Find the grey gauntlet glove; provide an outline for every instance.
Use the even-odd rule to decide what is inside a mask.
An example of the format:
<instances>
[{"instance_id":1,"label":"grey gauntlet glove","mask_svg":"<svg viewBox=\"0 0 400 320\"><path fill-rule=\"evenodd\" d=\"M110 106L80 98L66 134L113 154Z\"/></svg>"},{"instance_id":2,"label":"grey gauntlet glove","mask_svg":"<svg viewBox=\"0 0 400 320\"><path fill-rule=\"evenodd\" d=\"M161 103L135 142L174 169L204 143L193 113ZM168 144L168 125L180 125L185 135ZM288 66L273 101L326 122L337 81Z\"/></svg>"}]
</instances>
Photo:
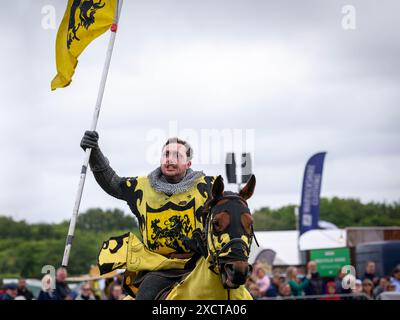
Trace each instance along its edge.
<instances>
[{"instance_id":1,"label":"grey gauntlet glove","mask_svg":"<svg viewBox=\"0 0 400 320\"><path fill-rule=\"evenodd\" d=\"M89 161L90 166L96 180L101 187L110 195L119 199L123 199L122 189L120 187L122 180L115 172L111 167L107 158L103 154L100 149L98 144L99 134L95 131L86 131L81 141L80 145L82 149L86 151L87 147L92 149Z\"/></svg>"},{"instance_id":2,"label":"grey gauntlet glove","mask_svg":"<svg viewBox=\"0 0 400 320\"><path fill-rule=\"evenodd\" d=\"M81 141L80 145L83 150L86 151L87 148L98 149L99 149L98 141L99 137L98 133L95 131L85 131L85 133Z\"/></svg>"}]
</instances>

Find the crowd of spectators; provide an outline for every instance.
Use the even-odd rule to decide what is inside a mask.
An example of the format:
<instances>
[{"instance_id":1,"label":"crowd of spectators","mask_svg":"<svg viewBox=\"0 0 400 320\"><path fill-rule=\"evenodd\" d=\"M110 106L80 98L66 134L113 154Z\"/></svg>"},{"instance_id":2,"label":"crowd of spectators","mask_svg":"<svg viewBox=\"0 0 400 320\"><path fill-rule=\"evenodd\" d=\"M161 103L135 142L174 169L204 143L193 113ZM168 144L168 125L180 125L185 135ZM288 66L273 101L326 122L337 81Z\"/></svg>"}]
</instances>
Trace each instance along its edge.
<instances>
[{"instance_id":1,"label":"crowd of spectators","mask_svg":"<svg viewBox=\"0 0 400 320\"><path fill-rule=\"evenodd\" d=\"M308 261L304 274L299 274L299 270L294 266L290 266L283 272L279 271L267 272L268 267L259 262L254 262L252 275L247 279L246 286L254 299L296 299L313 298L323 300L360 299L378 300L382 299L383 293L392 292L400 293L400 265L396 266L390 276L377 277L376 272L376 267L373 261L368 261L364 274L359 278L354 278L354 282L348 281L343 281L346 273L340 268L336 277L321 277L317 269L317 263L314 261Z\"/></svg>"},{"instance_id":2,"label":"crowd of spectators","mask_svg":"<svg viewBox=\"0 0 400 320\"><path fill-rule=\"evenodd\" d=\"M42 279L42 285L39 293L36 298L28 288L25 279L19 279L17 283L8 283L0 288L0 300L122 300L126 297L122 284L123 278L121 274L106 280L104 289L100 289L98 285L94 285L97 281L84 281L80 283L71 290L71 284L67 284L67 270L64 268L60 268L56 270L55 284L53 284L51 276L47 273Z\"/></svg>"},{"instance_id":3,"label":"crowd of spectators","mask_svg":"<svg viewBox=\"0 0 400 320\"><path fill-rule=\"evenodd\" d=\"M400 265L396 266L390 276L377 277L373 260L368 262L364 273L360 279L356 279L352 285L344 286L343 279L347 274L340 268L336 277L332 278L321 277L317 269L316 261L309 261L304 272L300 275L298 267L289 266L284 272L278 271L272 271L270 267L259 262L253 263L253 270L245 285L254 299L296 299L309 297L324 300L359 299L369 299L380 300L385 293L390 292L400 293ZM37 297L28 289L27 282L23 277L14 283L8 283L0 287L0 300L30 300L34 299L41 300L121 300L125 298L126 294L123 287L123 276L119 275L106 280L105 286L101 289L94 285L95 281L86 281L82 282L72 290L67 282L67 271L63 267L56 270L55 286L52 282L52 278L48 274L43 277L41 290Z\"/></svg>"}]
</instances>

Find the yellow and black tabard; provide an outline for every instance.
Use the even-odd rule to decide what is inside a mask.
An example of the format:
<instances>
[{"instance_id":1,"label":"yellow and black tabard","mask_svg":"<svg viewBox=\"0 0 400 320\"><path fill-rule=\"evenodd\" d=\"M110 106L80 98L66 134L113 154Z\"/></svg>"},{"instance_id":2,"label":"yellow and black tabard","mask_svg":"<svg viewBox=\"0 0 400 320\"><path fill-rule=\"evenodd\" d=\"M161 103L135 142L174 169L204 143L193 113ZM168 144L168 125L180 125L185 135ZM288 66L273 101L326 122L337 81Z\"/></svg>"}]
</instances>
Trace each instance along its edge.
<instances>
[{"instance_id":1,"label":"yellow and black tabard","mask_svg":"<svg viewBox=\"0 0 400 320\"><path fill-rule=\"evenodd\" d=\"M176 194L169 196L161 192L156 191L151 185L147 176L134 178L127 178L123 189L124 197L131 209L138 219L140 231L142 235L144 245L151 251L166 256L172 253L182 253L189 252L182 243L181 237L191 237L192 233L196 228L201 229L203 228L201 217L203 206L209 195L211 188L213 177L201 176L197 178L192 187L185 192Z\"/></svg>"},{"instance_id":2,"label":"yellow and black tabard","mask_svg":"<svg viewBox=\"0 0 400 320\"><path fill-rule=\"evenodd\" d=\"M155 190L147 176L123 179L122 183L123 197L138 220L142 238L142 242L131 234L113 238L105 242L99 256L99 265L102 274L117 268L123 268L135 272L149 270L183 269L188 259L177 259L169 256L174 253L186 253L191 252L183 245L182 237L191 237L194 230L203 228L202 214L203 206L210 194L214 177L201 175L195 180L193 184L187 191L170 195Z\"/></svg>"}]
</instances>

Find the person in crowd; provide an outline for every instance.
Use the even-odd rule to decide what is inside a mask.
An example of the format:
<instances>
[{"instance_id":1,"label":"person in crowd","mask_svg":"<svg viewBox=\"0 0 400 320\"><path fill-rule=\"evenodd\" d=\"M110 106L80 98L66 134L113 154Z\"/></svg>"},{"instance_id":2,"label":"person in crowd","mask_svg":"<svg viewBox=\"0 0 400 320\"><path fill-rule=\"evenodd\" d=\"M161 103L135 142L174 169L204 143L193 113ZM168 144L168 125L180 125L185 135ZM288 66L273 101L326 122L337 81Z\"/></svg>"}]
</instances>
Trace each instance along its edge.
<instances>
[{"instance_id":1,"label":"person in crowd","mask_svg":"<svg viewBox=\"0 0 400 320\"><path fill-rule=\"evenodd\" d=\"M368 279L372 281L374 286L378 285L379 279L380 278L376 276L376 266L374 261L368 261L366 265L365 272L361 279L361 280Z\"/></svg>"},{"instance_id":2,"label":"person in crowd","mask_svg":"<svg viewBox=\"0 0 400 320\"><path fill-rule=\"evenodd\" d=\"M117 275L111 278L107 279L106 283L106 287L105 292L106 296L111 296L111 290L114 285L119 285L123 286L123 274L119 275Z\"/></svg>"},{"instance_id":3,"label":"person in crowd","mask_svg":"<svg viewBox=\"0 0 400 320\"><path fill-rule=\"evenodd\" d=\"M123 293L123 289L121 285L117 284L114 284L110 289L110 296L109 300L122 300L125 298L125 294Z\"/></svg>"},{"instance_id":4,"label":"person in crowd","mask_svg":"<svg viewBox=\"0 0 400 320\"><path fill-rule=\"evenodd\" d=\"M378 285L374 288L373 292L374 298L376 298L378 297L380 293L384 292L389 282L390 284L390 279L387 277L381 277L379 280L379 281Z\"/></svg>"},{"instance_id":5,"label":"person in crowd","mask_svg":"<svg viewBox=\"0 0 400 320\"><path fill-rule=\"evenodd\" d=\"M256 283L257 282L253 281L250 277L250 279L247 283L246 287L249 292L253 298L254 299L256 300L259 299L263 296L259 287Z\"/></svg>"},{"instance_id":6,"label":"person in crowd","mask_svg":"<svg viewBox=\"0 0 400 320\"><path fill-rule=\"evenodd\" d=\"M53 288L52 290L53 281L52 276L51 278L50 274L46 274L42 279L42 288L39 294L38 299L39 300L57 300L57 298L55 294Z\"/></svg>"},{"instance_id":7,"label":"person in crowd","mask_svg":"<svg viewBox=\"0 0 400 320\"><path fill-rule=\"evenodd\" d=\"M67 271L65 268L61 267L57 269L56 274L56 286L55 291L54 293L58 301L59 300L71 300L71 290L68 285L66 281L67 275Z\"/></svg>"},{"instance_id":8,"label":"person in crowd","mask_svg":"<svg viewBox=\"0 0 400 320\"><path fill-rule=\"evenodd\" d=\"M17 297L18 287L16 283L9 283L4 286L5 292L0 298L0 300L13 300Z\"/></svg>"},{"instance_id":9,"label":"person in crowd","mask_svg":"<svg viewBox=\"0 0 400 320\"><path fill-rule=\"evenodd\" d=\"M386 286L383 292L380 293L376 298L376 300L391 300L391 297L389 295L390 293L395 292L396 292L396 288L395 285L389 282Z\"/></svg>"},{"instance_id":10,"label":"person in crowd","mask_svg":"<svg viewBox=\"0 0 400 320\"><path fill-rule=\"evenodd\" d=\"M268 289L270 285L270 280L266 272L267 272L267 269L265 265L261 265L257 270L256 275L256 285L258 286L260 293L261 296L265 296L266 292Z\"/></svg>"},{"instance_id":11,"label":"person in crowd","mask_svg":"<svg viewBox=\"0 0 400 320\"><path fill-rule=\"evenodd\" d=\"M289 286L290 284L292 295L295 296L300 296L304 295L304 289L309 286L310 282L311 275L312 274L308 273L305 278L300 281L298 278L298 271L296 267L289 267L286 272L286 276Z\"/></svg>"},{"instance_id":12,"label":"person in crowd","mask_svg":"<svg viewBox=\"0 0 400 320\"><path fill-rule=\"evenodd\" d=\"M75 299L76 300L96 300L89 283L87 282L86 282L81 285L79 294L77 296Z\"/></svg>"},{"instance_id":13,"label":"person in crowd","mask_svg":"<svg viewBox=\"0 0 400 320\"><path fill-rule=\"evenodd\" d=\"M270 297L274 297L278 296L279 292L279 286L280 286L282 282L281 280L281 276L279 272L275 271L270 282L270 285L267 291L266 292L265 296Z\"/></svg>"},{"instance_id":14,"label":"person in crowd","mask_svg":"<svg viewBox=\"0 0 400 320\"><path fill-rule=\"evenodd\" d=\"M366 278L362 281L362 292L367 295L369 299L374 299L374 297L373 293L374 285L372 281L370 279Z\"/></svg>"},{"instance_id":15,"label":"person in crowd","mask_svg":"<svg viewBox=\"0 0 400 320\"><path fill-rule=\"evenodd\" d=\"M280 299L286 299L292 297L292 291L291 287L288 282L283 282L279 287L279 294L277 298Z\"/></svg>"},{"instance_id":16,"label":"person in crowd","mask_svg":"<svg viewBox=\"0 0 400 320\"><path fill-rule=\"evenodd\" d=\"M341 300L340 296L337 294L336 289L336 285L334 281L328 281L326 285L326 297L321 298L321 300Z\"/></svg>"},{"instance_id":17,"label":"person in crowd","mask_svg":"<svg viewBox=\"0 0 400 320\"><path fill-rule=\"evenodd\" d=\"M21 277L18 281L18 296L22 296L25 297L26 300L32 300L34 297L33 293L27 288L27 286L26 279L22 278Z\"/></svg>"},{"instance_id":18,"label":"person in crowd","mask_svg":"<svg viewBox=\"0 0 400 320\"><path fill-rule=\"evenodd\" d=\"M356 279L355 282L354 288L352 289L352 293L356 293L357 294L362 293L362 281L360 279Z\"/></svg>"},{"instance_id":19,"label":"person in crowd","mask_svg":"<svg viewBox=\"0 0 400 320\"><path fill-rule=\"evenodd\" d=\"M396 290L394 291L399 292L400 292L400 264L393 269L392 275L390 279L390 282L395 286Z\"/></svg>"},{"instance_id":20,"label":"person in crowd","mask_svg":"<svg viewBox=\"0 0 400 320\"><path fill-rule=\"evenodd\" d=\"M346 275L347 274L344 268L339 268L338 271L338 273L335 279L336 288L336 292L339 294L351 294L353 291L349 285L349 287L343 286L343 279ZM361 280L360 282L360 288L361 286Z\"/></svg>"},{"instance_id":21,"label":"person in crowd","mask_svg":"<svg viewBox=\"0 0 400 320\"><path fill-rule=\"evenodd\" d=\"M250 276L252 279L256 279L257 278L257 274L258 270L262 265L262 263L260 261L256 260L252 265L252 272Z\"/></svg>"},{"instance_id":22,"label":"person in crowd","mask_svg":"<svg viewBox=\"0 0 400 320\"><path fill-rule=\"evenodd\" d=\"M364 294L363 289L363 285L361 279L356 279L354 285L355 286L351 289L351 293L354 295L348 299L354 300L364 300L368 299L366 295Z\"/></svg>"},{"instance_id":23,"label":"person in crowd","mask_svg":"<svg viewBox=\"0 0 400 320\"><path fill-rule=\"evenodd\" d=\"M65 268L61 267L57 269L56 274L56 283L55 294L58 300L71 300L71 290L68 285L66 281L67 275L68 277L67 271Z\"/></svg>"},{"instance_id":24,"label":"person in crowd","mask_svg":"<svg viewBox=\"0 0 400 320\"><path fill-rule=\"evenodd\" d=\"M324 286L324 282L322 278L317 270L317 263L314 261L309 261L307 264L307 273L311 275L310 280L310 285L304 288L304 293L307 295L319 295L324 294L324 289L323 291ZM336 288L335 291L336 293Z\"/></svg>"}]
</instances>

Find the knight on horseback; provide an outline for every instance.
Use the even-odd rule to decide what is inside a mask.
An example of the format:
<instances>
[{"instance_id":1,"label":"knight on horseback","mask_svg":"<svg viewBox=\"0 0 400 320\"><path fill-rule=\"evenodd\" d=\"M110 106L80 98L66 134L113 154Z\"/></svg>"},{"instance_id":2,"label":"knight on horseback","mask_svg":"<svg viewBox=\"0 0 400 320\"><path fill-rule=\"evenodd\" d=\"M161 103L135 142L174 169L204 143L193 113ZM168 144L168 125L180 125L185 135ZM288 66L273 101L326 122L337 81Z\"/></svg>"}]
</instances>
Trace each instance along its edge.
<instances>
[{"instance_id":1,"label":"knight on horseback","mask_svg":"<svg viewBox=\"0 0 400 320\"><path fill-rule=\"evenodd\" d=\"M138 218L141 240L131 233L117 237L113 237L104 242L98 258L98 264L101 275L124 267L124 287L128 294L138 300L169 299L252 299L244 284L252 270L248 262L252 241L254 237L253 222L247 200L252 196L255 186L255 175L251 177L245 186L238 194L224 190L224 185L221 177L206 176L202 171L194 171L190 168L193 151L188 142L172 137L163 145L160 166L146 176L130 177L119 177L111 167L108 160L101 151L98 144L99 134L94 131L86 131L81 142L82 149L92 148L89 164L96 180L103 190L114 197L126 201L132 212Z\"/></svg>"},{"instance_id":2,"label":"knight on horseback","mask_svg":"<svg viewBox=\"0 0 400 320\"><path fill-rule=\"evenodd\" d=\"M146 176L132 177L121 177L117 175L100 149L98 144L99 134L94 131L86 131L81 141L82 149L92 148L89 164L96 180L103 190L113 197L126 201L132 212L138 220L144 248L143 259L135 264L135 273L129 278L131 287L139 288L135 295L135 299L154 299L164 289L177 282L195 266L189 262L195 253L185 244L184 239L191 238L194 230L202 230L204 221L202 221L203 206L209 197L214 177L206 176L202 171L194 171L190 168L193 151L190 145L186 142L177 138L171 138L164 144L159 167ZM110 271L107 267L113 268L117 266L106 264L101 269L102 273ZM152 256L155 262L151 262ZM139 244L138 239L134 240Z\"/></svg>"}]
</instances>

